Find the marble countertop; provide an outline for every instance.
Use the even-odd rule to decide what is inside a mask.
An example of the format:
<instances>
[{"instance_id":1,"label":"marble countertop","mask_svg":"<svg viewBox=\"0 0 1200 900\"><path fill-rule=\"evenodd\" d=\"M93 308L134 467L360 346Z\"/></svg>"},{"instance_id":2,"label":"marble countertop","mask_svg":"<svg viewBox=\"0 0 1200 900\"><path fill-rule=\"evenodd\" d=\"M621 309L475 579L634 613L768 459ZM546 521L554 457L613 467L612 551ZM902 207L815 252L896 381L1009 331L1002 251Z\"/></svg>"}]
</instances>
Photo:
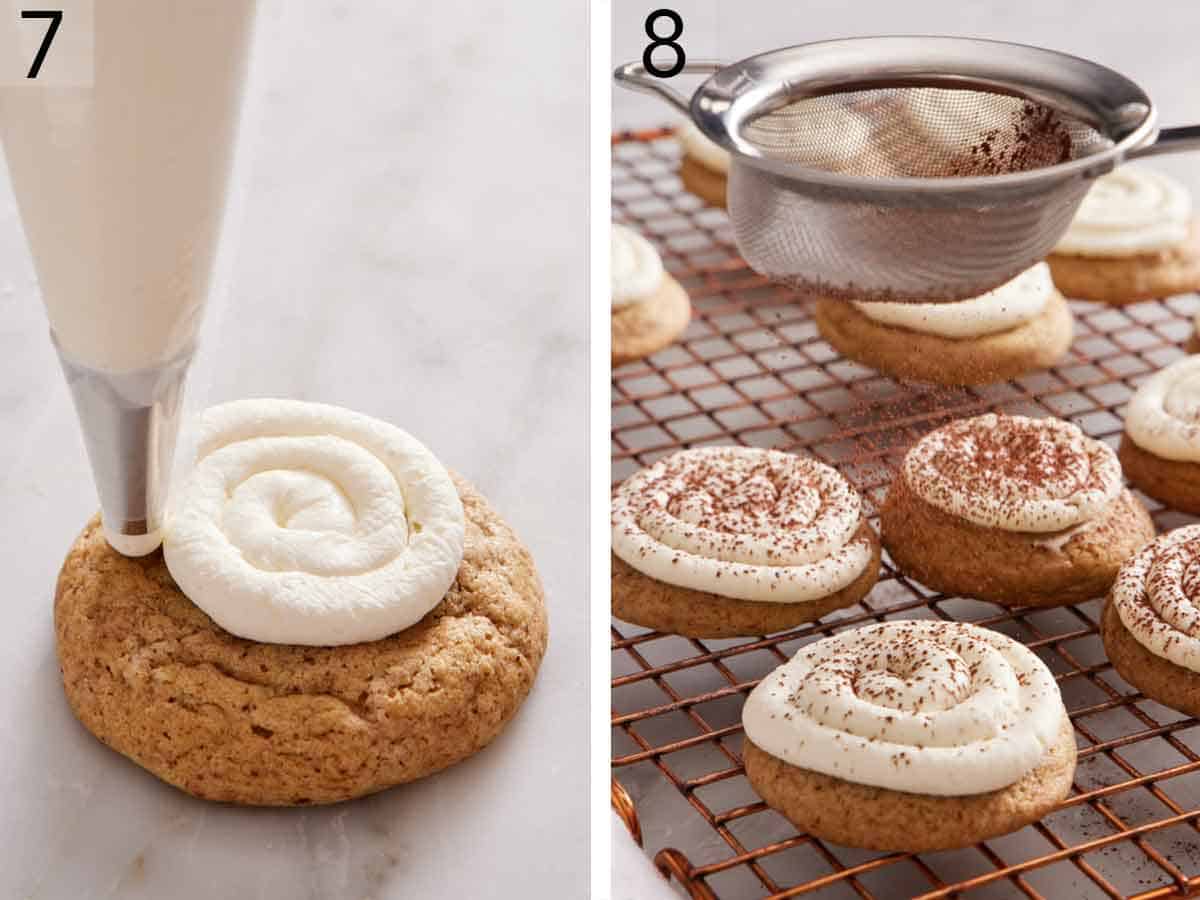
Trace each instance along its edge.
<instances>
[{"instance_id":1,"label":"marble countertop","mask_svg":"<svg viewBox=\"0 0 1200 900\"><path fill-rule=\"evenodd\" d=\"M319 810L247 810L206 804L168 787L101 745L77 724L65 704L54 657L51 609L54 578L66 548L97 504L73 410L49 342L33 272L6 177L0 176L0 530L5 586L0 636L0 897L24 900L238 900L242 898L337 900L509 896L584 897L587 874L587 573L580 561L586 538L586 87L580 46L587 28L583 4L541 4L536 17L507 5L263 1L250 102L255 113L240 165L239 209L189 388L189 409L243 396L278 395L347 405L405 426L476 483L528 542L545 580L551 619L550 649L530 699L506 732L478 757L437 776L357 802Z\"/></svg>"}]
</instances>

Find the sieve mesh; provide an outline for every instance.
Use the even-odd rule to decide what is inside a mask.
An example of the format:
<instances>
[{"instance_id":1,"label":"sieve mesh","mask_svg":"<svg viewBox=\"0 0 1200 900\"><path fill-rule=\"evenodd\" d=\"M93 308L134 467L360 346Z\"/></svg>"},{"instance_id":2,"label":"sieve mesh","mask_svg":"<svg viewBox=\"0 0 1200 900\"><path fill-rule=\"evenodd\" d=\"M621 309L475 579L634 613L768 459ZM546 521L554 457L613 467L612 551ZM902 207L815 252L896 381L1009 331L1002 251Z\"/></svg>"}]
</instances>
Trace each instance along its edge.
<instances>
[{"instance_id":1,"label":"sieve mesh","mask_svg":"<svg viewBox=\"0 0 1200 900\"><path fill-rule=\"evenodd\" d=\"M740 135L769 158L820 170L867 178L902 177L932 178L1002 174L1037 169L1087 156L1111 147L1113 142L1085 122L1045 105L1013 95L980 90L924 87L889 87L839 92L798 100L749 120Z\"/></svg>"}]
</instances>

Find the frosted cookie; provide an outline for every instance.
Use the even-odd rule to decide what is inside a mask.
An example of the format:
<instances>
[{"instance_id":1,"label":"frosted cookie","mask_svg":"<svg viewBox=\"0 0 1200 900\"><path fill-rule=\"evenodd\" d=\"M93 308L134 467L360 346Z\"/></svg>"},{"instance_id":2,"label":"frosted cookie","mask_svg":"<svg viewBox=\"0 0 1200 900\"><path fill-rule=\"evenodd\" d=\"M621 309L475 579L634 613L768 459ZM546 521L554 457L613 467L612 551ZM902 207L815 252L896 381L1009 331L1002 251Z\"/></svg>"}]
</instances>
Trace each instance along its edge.
<instances>
[{"instance_id":1,"label":"frosted cookie","mask_svg":"<svg viewBox=\"0 0 1200 900\"><path fill-rule=\"evenodd\" d=\"M302 805L338 802L422 777L477 753L501 731L531 688L546 646L547 628L542 588L531 557L508 526L467 482L449 475L428 450L394 426L337 408L299 402L254 400L217 406L204 414L197 468L171 502L162 552L130 559L110 549L95 518L72 546L59 576L55 605L57 651L68 701L79 720L100 740L172 785L204 799L255 805Z\"/></svg>"},{"instance_id":2,"label":"frosted cookie","mask_svg":"<svg viewBox=\"0 0 1200 900\"><path fill-rule=\"evenodd\" d=\"M747 779L761 798L805 833L840 844L886 851L922 852L963 847L1022 828L1052 811L1070 792L1077 757L1073 732L1054 676L1031 650L1002 634L968 624L934 621L892 621L843 632L809 645L759 683L743 707L743 755Z\"/></svg>"},{"instance_id":3,"label":"frosted cookie","mask_svg":"<svg viewBox=\"0 0 1200 900\"><path fill-rule=\"evenodd\" d=\"M839 473L820 462L778 451L741 447L707 447L678 451L630 477L615 490L612 501L612 609L617 618L660 631L699 637L718 637L767 634L812 621L863 599L877 580L880 551L877 538L864 517L860 497Z\"/></svg>"},{"instance_id":4,"label":"frosted cookie","mask_svg":"<svg viewBox=\"0 0 1200 900\"><path fill-rule=\"evenodd\" d=\"M882 542L898 569L935 590L1013 606L1048 606L1079 602L1105 594L1122 562L1156 534L1147 511L1123 485L1120 463L1110 447L1084 435L1077 426L1060 420L989 414L953 422L926 435L909 450L889 489L881 514Z\"/></svg>"},{"instance_id":5,"label":"frosted cookie","mask_svg":"<svg viewBox=\"0 0 1200 900\"><path fill-rule=\"evenodd\" d=\"M1176 361L1142 383L1126 407L1124 431L1118 452L1125 474L1134 485L1147 494L1177 509L1200 515L1200 356L1190 356Z\"/></svg>"},{"instance_id":6,"label":"frosted cookie","mask_svg":"<svg viewBox=\"0 0 1200 900\"><path fill-rule=\"evenodd\" d=\"M1160 536L1125 563L1114 585L1101 618L1101 634L1107 655L1120 675L1150 698L1193 716L1200 716L1200 583L1196 576L1200 568L1200 526L1189 525Z\"/></svg>"},{"instance_id":7,"label":"frosted cookie","mask_svg":"<svg viewBox=\"0 0 1200 900\"><path fill-rule=\"evenodd\" d=\"M822 298L816 302L814 316L822 336L843 355L891 376L950 385L975 385L1005 380L1055 364L1067 353L1072 339L1072 317L1067 303L1054 287L1047 265L1039 263L993 291L964 301L933 303L861 302Z\"/></svg>"},{"instance_id":8,"label":"frosted cookie","mask_svg":"<svg viewBox=\"0 0 1200 900\"><path fill-rule=\"evenodd\" d=\"M628 227L613 223L611 237L611 279L612 333L611 364L615 367L653 354L673 343L686 329L691 317L691 306L686 291L665 269L658 253L648 240Z\"/></svg>"},{"instance_id":9,"label":"frosted cookie","mask_svg":"<svg viewBox=\"0 0 1200 900\"><path fill-rule=\"evenodd\" d=\"M1048 260L1056 286L1067 296L1119 305L1200 290L1200 222L1193 218L1191 198L1185 186L1163 174L1141 166L1125 166L1097 179L1085 198L1067 232Z\"/></svg>"},{"instance_id":10,"label":"frosted cookie","mask_svg":"<svg viewBox=\"0 0 1200 900\"><path fill-rule=\"evenodd\" d=\"M689 121L679 127L676 133L682 153L679 174L685 188L711 205L722 208L726 207L726 189L730 163L730 153L702 133L696 125Z\"/></svg>"}]
</instances>

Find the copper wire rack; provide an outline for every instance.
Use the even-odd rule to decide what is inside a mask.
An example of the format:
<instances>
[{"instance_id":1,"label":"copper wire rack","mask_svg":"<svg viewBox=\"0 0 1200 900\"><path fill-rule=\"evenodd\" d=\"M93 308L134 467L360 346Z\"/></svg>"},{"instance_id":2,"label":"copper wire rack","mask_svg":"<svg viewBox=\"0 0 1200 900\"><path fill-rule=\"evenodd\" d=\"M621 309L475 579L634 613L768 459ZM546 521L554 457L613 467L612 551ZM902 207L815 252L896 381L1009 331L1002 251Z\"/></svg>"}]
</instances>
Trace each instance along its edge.
<instances>
[{"instance_id":1,"label":"copper wire rack","mask_svg":"<svg viewBox=\"0 0 1200 900\"><path fill-rule=\"evenodd\" d=\"M1200 723L1142 697L1109 666L1098 633L1099 601L1048 610L1014 610L929 591L894 569L885 555L880 581L862 603L808 626L758 639L696 640L612 622L612 806L664 875L693 898L866 898L937 897L1154 898L1191 896L1200 890ZM685 335L670 349L614 371L612 383L612 475L615 482L681 446L736 443L808 453L837 467L861 491L872 521L903 452L918 436L950 419L991 410L1065 418L1114 446L1121 434L1123 405L1143 377L1182 355L1200 298L1189 296L1119 308L1073 301L1076 335L1070 354L1060 365L1024 378L980 388L948 389L897 381L840 357L819 335L804 300L751 272L737 254L727 216L684 191L677 176L678 151L669 129L613 136L613 216L651 238L692 299L695 315ZM851 625L915 616L969 621L995 628L1033 647L1058 678L1076 732L1080 756L1071 796L1034 827L962 850L925 854L884 854L834 845L801 833L757 798L744 777L740 753L742 704L755 683L805 644ZM1161 531L1192 520L1142 496Z\"/></svg>"}]
</instances>

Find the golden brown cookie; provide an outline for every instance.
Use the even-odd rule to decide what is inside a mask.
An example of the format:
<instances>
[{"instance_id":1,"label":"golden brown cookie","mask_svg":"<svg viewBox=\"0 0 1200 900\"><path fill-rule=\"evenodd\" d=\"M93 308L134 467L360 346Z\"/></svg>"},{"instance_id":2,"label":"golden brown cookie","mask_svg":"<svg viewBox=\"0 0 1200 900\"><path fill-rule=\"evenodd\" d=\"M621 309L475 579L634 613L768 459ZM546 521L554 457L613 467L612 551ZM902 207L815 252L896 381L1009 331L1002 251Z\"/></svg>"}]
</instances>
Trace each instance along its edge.
<instances>
[{"instance_id":1,"label":"golden brown cookie","mask_svg":"<svg viewBox=\"0 0 1200 900\"><path fill-rule=\"evenodd\" d=\"M872 548L872 558L861 575L843 589L820 599L793 603L760 602L741 600L661 582L636 570L615 555L612 556L611 599L613 614L619 619L658 631L702 638L765 635L815 621L835 610L853 605L869 593L878 578L881 551L878 538L868 523L863 521L854 539L868 539Z\"/></svg>"},{"instance_id":2,"label":"golden brown cookie","mask_svg":"<svg viewBox=\"0 0 1200 900\"><path fill-rule=\"evenodd\" d=\"M637 302L612 307L612 332L611 365L615 367L650 355L669 346L686 330L691 318L691 306L686 291L671 275L664 274L662 282L655 294Z\"/></svg>"},{"instance_id":3,"label":"golden brown cookie","mask_svg":"<svg viewBox=\"0 0 1200 900\"><path fill-rule=\"evenodd\" d=\"M880 521L883 545L899 569L933 590L985 600L1007 606L1052 606L1074 603L1105 595L1124 560L1156 535L1148 512L1126 488L1096 520L1073 532L1026 533L983 527L937 508L918 496L899 472L888 490Z\"/></svg>"},{"instance_id":4,"label":"golden brown cookie","mask_svg":"<svg viewBox=\"0 0 1200 900\"><path fill-rule=\"evenodd\" d=\"M1123 305L1140 301L1167 297L1200 290L1200 220L1192 222L1187 241L1168 250L1126 257L1107 258L1052 254L1047 259L1055 284L1064 295L1071 298L1091 300L1114 305Z\"/></svg>"},{"instance_id":5,"label":"golden brown cookie","mask_svg":"<svg viewBox=\"0 0 1200 900\"><path fill-rule=\"evenodd\" d=\"M712 206L720 208L726 208L727 177L724 173L710 168L692 156L685 154L681 159L679 174L681 181L686 189Z\"/></svg>"},{"instance_id":6,"label":"golden brown cookie","mask_svg":"<svg viewBox=\"0 0 1200 900\"><path fill-rule=\"evenodd\" d=\"M1200 716L1200 675L1153 653L1140 643L1128 630L1122 621L1111 596L1106 603L1102 614L1100 631L1106 654L1119 674L1147 697L1193 716Z\"/></svg>"},{"instance_id":7,"label":"golden brown cookie","mask_svg":"<svg viewBox=\"0 0 1200 900\"><path fill-rule=\"evenodd\" d=\"M868 317L850 302L821 297L815 305L814 318L823 337L844 356L886 374L901 378L951 385L976 385L1001 381L1053 365L1061 360L1070 347L1073 333L1072 318L1068 303L1056 292L1038 317L1012 330L974 338L956 339L883 324Z\"/></svg>"},{"instance_id":8,"label":"golden brown cookie","mask_svg":"<svg viewBox=\"0 0 1200 900\"><path fill-rule=\"evenodd\" d=\"M792 765L765 752L746 737L743 741L743 758L749 783L770 807L780 812L801 831L838 844L887 851L923 852L963 847L1022 828L1052 811L1070 792L1076 761L1076 746L1071 722L1064 717L1058 741L1047 750L1046 761L1015 783L998 791L958 797L946 797L909 793L864 785Z\"/></svg>"},{"instance_id":9,"label":"golden brown cookie","mask_svg":"<svg viewBox=\"0 0 1200 900\"><path fill-rule=\"evenodd\" d=\"M1200 465L1195 462L1165 459L1141 447L1125 432L1119 446L1118 455L1125 474L1131 483L1146 494L1159 500L1176 509L1193 514L1200 514Z\"/></svg>"},{"instance_id":10,"label":"golden brown cookie","mask_svg":"<svg viewBox=\"0 0 1200 900\"><path fill-rule=\"evenodd\" d=\"M466 545L458 577L441 603L415 626L379 641L329 648L256 643L237 638L219 628L175 586L159 552L138 560L119 555L104 541L97 517L90 522L68 553L58 580L55 605L57 650L67 698L78 719L100 740L174 786L203 799L252 805L303 805L339 802L424 777L477 753L500 733L531 689L547 643L547 622L542 587L531 557L511 529L470 484L454 478L466 512Z\"/></svg>"}]
</instances>

